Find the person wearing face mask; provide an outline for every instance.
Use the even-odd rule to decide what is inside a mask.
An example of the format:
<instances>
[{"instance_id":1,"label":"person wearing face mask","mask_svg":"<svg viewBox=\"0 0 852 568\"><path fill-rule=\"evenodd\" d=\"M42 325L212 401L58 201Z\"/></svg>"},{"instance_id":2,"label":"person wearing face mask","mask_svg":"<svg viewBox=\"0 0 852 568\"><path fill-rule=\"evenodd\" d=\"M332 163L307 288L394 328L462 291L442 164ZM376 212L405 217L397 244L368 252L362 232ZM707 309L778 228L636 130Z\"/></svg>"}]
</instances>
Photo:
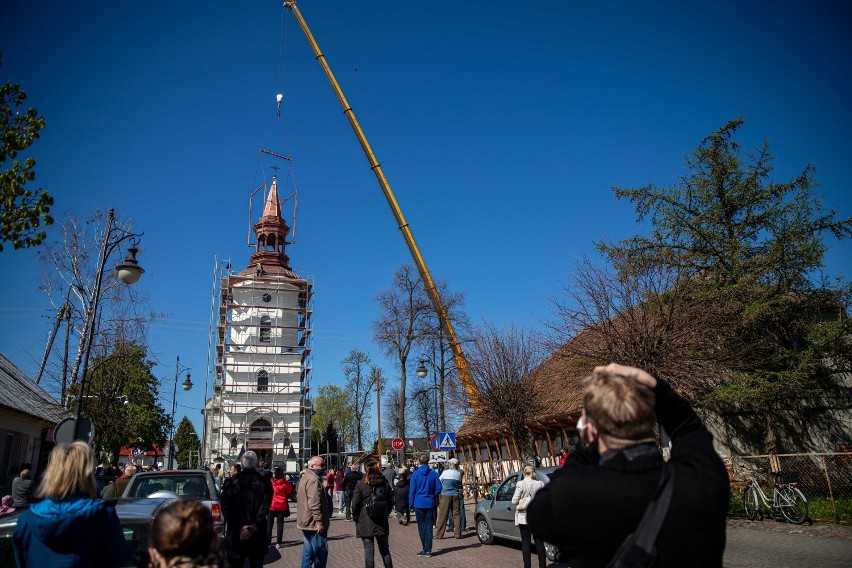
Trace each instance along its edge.
<instances>
[{"instance_id":1,"label":"person wearing face mask","mask_svg":"<svg viewBox=\"0 0 852 568\"><path fill-rule=\"evenodd\" d=\"M296 520L297 528L303 532L303 551L301 567L306 568L325 568L328 555L327 537L330 519L330 503L324 491L325 464L322 456L313 456L308 460L306 469L301 472L297 488L297 503Z\"/></svg>"},{"instance_id":2,"label":"person wearing face mask","mask_svg":"<svg viewBox=\"0 0 852 568\"><path fill-rule=\"evenodd\" d=\"M721 567L725 545L725 522L729 498L728 473L712 444L712 437L688 403L663 382L640 369L614 364L595 368L593 374L585 380L582 415L577 424L582 447L568 457L564 466L554 473L549 484L539 490L527 509L527 524L535 538L558 546L564 559L574 568L606 567L627 536L635 531L649 503L657 492L664 461L654 435L654 418L672 439L672 450L668 466L671 472L672 498L656 541L656 567Z\"/></svg>"}]
</instances>

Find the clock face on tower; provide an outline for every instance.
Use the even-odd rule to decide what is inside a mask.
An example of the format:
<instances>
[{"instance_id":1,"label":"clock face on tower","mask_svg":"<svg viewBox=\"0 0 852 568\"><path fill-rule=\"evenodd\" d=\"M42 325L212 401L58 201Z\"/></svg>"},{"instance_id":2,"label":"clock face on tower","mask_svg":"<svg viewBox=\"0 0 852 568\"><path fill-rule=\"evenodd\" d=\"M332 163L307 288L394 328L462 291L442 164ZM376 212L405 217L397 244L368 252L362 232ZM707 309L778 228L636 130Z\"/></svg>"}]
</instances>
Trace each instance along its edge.
<instances>
[{"instance_id":1,"label":"clock face on tower","mask_svg":"<svg viewBox=\"0 0 852 568\"><path fill-rule=\"evenodd\" d=\"M272 297L269 293L266 293L262 295L262 301L266 303L268 303L271 301Z\"/></svg>"}]
</instances>

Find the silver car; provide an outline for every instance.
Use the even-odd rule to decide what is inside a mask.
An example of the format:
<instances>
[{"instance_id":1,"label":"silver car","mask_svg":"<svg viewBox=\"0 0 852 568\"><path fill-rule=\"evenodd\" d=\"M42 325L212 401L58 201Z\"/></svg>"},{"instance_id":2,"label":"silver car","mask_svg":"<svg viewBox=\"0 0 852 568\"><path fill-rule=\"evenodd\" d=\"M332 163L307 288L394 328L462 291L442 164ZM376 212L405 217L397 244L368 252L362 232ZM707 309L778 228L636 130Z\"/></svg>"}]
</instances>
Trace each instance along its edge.
<instances>
[{"instance_id":1,"label":"silver car","mask_svg":"<svg viewBox=\"0 0 852 568\"><path fill-rule=\"evenodd\" d=\"M214 521L214 529L221 538L224 532L224 520L222 514L220 496L216 486L213 474L208 470L167 470L144 472L138 472L132 477L124 491L122 498L164 497L169 496L200 501L211 511Z\"/></svg>"},{"instance_id":2,"label":"silver car","mask_svg":"<svg viewBox=\"0 0 852 568\"><path fill-rule=\"evenodd\" d=\"M515 512L515 505L511 502L517 483L522 479L523 473L519 471L510 475L491 493L487 493L484 499L476 505L474 513L477 535L481 543L486 545L493 544L496 537L520 542L521 538L518 527L514 524ZM552 467L536 468L536 479L548 483L551 475L558 468ZM549 560L554 562L559 560L559 551L557 547L545 542L545 551Z\"/></svg>"}]
</instances>

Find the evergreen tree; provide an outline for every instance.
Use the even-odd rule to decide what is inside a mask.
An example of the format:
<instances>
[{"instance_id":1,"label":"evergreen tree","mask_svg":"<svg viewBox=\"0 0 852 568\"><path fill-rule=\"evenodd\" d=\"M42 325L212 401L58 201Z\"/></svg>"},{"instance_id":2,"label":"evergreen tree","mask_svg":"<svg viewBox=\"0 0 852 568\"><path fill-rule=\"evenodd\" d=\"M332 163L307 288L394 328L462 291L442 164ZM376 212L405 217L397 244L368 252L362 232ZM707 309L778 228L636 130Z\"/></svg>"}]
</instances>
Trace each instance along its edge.
<instances>
[{"instance_id":1,"label":"evergreen tree","mask_svg":"<svg viewBox=\"0 0 852 568\"><path fill-rule=\"evenodd\" d=\"M185 468L196 467L198 463L198 452L200 449L200 440L192 423L185 415L175 431L174 442L178 449L176 456L177 467L182 469Z\"/></svg>"},{"instance_id":2,"label":"evergreen tree","mask_svg":"<svg viewBox=\"0 0 852 568\"><path fill-rule=\"evenodd\" d=\"M836 211L825 209L817 192L812 164L788 182L772 181L773 159L767 142L747 155L733 138L743 121L738 118L704 139L686 160L688 171L678 183L660 188L652 184L633 189L614 188L615 195L636 205L637 221L650 220L652 230L617 243L596 243L599 249L616 269L612 278L601 278L601 272L589 271L582 276L585 299L600 303L624 296L611 290L650 275L665 275L668 286L619 311L650 326L660 324L659 317L636 318L637 314L668 314L666 336L690 337L675 360L661 347L667 343L661 338L652 346L644 345L624 362L652 368L664 378L686 359L695 365L689 395L706 408L720 412L735 412L763 419L766 451L776 450L776 421L781 413L794 416L803 405L826 408L838 373L850 370L849 287L841 283L831 285L822 272L827 233L841 239L852 237L852 219L839 219ZM617 344L620 326L610 324L600 345Z\"/></svg>"}]
</instances>

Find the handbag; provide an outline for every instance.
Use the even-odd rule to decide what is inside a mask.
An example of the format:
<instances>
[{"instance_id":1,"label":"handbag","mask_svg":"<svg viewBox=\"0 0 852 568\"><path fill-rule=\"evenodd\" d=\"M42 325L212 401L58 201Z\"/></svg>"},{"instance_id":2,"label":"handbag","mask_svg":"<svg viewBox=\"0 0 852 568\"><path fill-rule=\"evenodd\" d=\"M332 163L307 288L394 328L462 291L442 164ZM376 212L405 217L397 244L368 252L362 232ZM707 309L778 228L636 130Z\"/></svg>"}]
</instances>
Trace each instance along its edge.
<instances>
[{"instance_id":1,"label":"handbag","mask_svg":"<svg viewBox=\"0 0 852 568\"><path fill-rule=\"evenodd\" d=\"M516 507L516 511L521 512L525 512L528 506L532 499L532 496L528 494L527 496L520 498L520 499ZM526 492L530 491L525 487Z\"/></svg>"},{"instance_id":2,"label":"handbag","mask_svg":"<svg viewBox=\"0 0 852 568\"><path fill-rule=\"evenodd\" d=\"M626 537L606 568L647 568L653 565L656 558L656 541L671 500L673 489L673 471L666 462L663 466L660 482L654 497L648 506L636 530Z\"/></svg>"}]
</instances>

